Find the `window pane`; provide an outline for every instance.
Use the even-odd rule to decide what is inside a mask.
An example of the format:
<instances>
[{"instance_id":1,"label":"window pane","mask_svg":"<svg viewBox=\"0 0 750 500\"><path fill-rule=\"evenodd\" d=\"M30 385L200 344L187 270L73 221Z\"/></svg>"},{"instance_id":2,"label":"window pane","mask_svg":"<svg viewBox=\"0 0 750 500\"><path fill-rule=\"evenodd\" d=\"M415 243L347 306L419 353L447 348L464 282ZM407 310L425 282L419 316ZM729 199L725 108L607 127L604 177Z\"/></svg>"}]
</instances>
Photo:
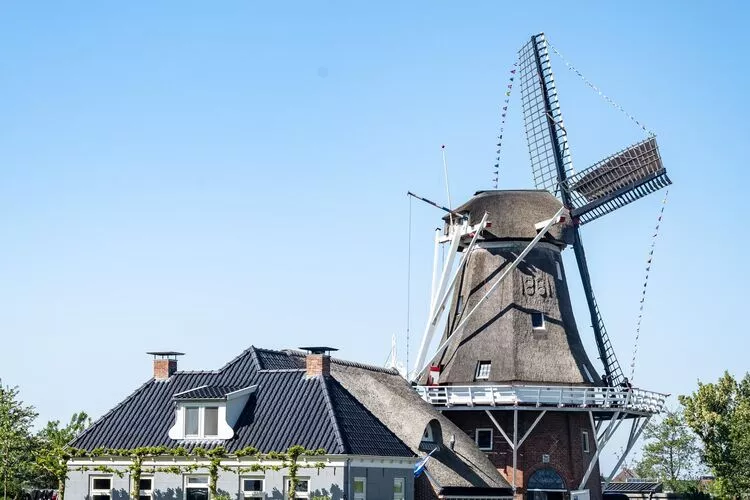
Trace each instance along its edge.
<instances>
[{"instance_id":1,"label":"window pane","mask_svg":"<svg viewBox=\"0 0 750 500\"><path fill-rule=\"evenodd\" d=\"M309 487L309 483L308 480L298 480L297 486L296 488L296 492L308 492Z\"/></svg>"},{"instance_id":2,"label":"window pane","mask_svg":"<svg viewBox=\"0 0 750 500\"><path fill-rule=\"evenodd\" d=\"M97 490L109 490L111 487L111 478L94 478L93 481L92 489Z\"/></svg>"},{"instance_id":3,"label":"window pane","mask_svg":"<svg viewBox=\"0 0 750 500\"><path fill-rule=\"evenodd\" d=\"M151 500L151 497L148 495L141 495L140 497L139 495L139 500Z\"/></svg>"},{"instance_id":4,"label":"window pane","mask_svg":"<svg viewBox=\"0 0 750 500\"><path fill-rule=\"evenodd\" d=\"M394 481L393 491L398 494L403 493L404 479L402 478L395 478Z\"/></svg>"},{"instance_id":5,"label":"window pane","mask_svg":"<svg viewBox=\"0 0 750 500\"><path fill-rule=\"evenodd\" d=\"M218 433L218 407L206 407L204 415L204 434L207 436L216 436Z\"/></svg>"},{"instance_id":6,"label":"window pane","mask_svg":"<svg viewBox=\"0 0 750 500\"><path fill-rule=\"evenodd\" d=\"M186 500L208 500L208 488L186 488Z\"/></svg>"},{"instance_id":7,"label":"window pane","mask_svg":"<svg viewBox=\"0 0 750 500\"><path fill-rule=\"evenodd\" d=\"M199 417L199 408L185 408L185 435L198 435Z\"/></svg>"},{"instance_id":8,"label":"window pane","mask_svg":"<svg viewBox=\"0 0 750 500\"><path fill-rule=\"evenodd\" d=\"M140 490L143 491L150 491L152 488L152 480L151 478L147 478L145 479L140 479L139 484Z\"/></svg>"},{"instance_id":9,"label":"window pane","mask_svg":"<svg viewBox=\"0 0 750 500\"><path fill-rule=\"evenodd\" d=\"M481 449L492 449L492 434L490 430L477 430L476 435L476 440L477 446Z\"/></svg>"},{"instance_id":10,"label":"window pane","mask_svg":"<svg viewBox=\"0 0 750 500\"><path fill-rule=\"evenodd\" d=\"M103 495L99 494L97 495L93 495L93 500L110 500L110 495Z\"/></svg>"},{"instance_id":11,"label":"window pane","mask_svg":"<svg viewBox=\"0 0 750 500\"><path fill-rule=\"evenodd\" d=\"M193 485L193 484L200 485L207 485L208 483L208 477L204 476L195 476L191 477L188 477L188 484Z\"/></svg>"},{"instance_id":12,"label":"window pane","mask_svg":"<svg viewBox=\"0 0 750 500\"><path fill-rule=\"evenodd\" d=\"M535 312L531 314L532 320L532 327L535 328L544 328L544 316L541 312Z\"/></svg>"},{"instance_id":13,"label":"window pane","mask_svg":"<svg viewBox=\"0 0 750 500\"><path fill-rule=\"evenodd\" d=\"M355 494L360 493L364 493L365 486L365 482L364 479L360 478L355 478L354 483L354 492Z\"/></svg>"},{"instance_id":14,"label":"window pane","mask_svg":"<svg viewBox=\"0 0 750 500\"><path fill-rule=\"evenodd\" d=\"M251 479L245 479L243 482L243 492L261 492L263 489L263 480Z\"/></svg>"}]
</instances>

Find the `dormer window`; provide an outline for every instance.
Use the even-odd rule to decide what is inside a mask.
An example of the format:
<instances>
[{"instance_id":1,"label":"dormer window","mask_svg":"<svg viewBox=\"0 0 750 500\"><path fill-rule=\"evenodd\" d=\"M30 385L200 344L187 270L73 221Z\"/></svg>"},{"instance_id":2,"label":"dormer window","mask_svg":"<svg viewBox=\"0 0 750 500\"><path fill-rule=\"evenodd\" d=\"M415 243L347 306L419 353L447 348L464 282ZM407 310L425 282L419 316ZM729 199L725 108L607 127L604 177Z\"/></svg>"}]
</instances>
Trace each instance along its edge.
<instances>
[{"instance_id":1,"label":"dormer window","mask_svg":"<svg viewBox=\"0 0 750 500\"><path fill-rule=\"evenodd\" d=\"M250 386L242 388L219 386L203 386L178 393L173 396L175 404L175 424L169 429L169 438L177 440L222 440L231 439L234 435L233 428L253 392L257 386Z\"/></svg>"}]
</instances>

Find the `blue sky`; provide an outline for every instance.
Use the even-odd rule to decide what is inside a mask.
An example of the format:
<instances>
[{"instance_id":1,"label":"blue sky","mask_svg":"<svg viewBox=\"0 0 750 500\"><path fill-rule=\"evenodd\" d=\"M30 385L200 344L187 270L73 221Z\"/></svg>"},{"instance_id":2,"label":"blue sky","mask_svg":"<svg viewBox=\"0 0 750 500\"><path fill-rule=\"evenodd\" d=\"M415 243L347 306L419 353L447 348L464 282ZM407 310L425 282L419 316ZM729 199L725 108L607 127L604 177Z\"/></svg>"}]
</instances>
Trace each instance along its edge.
<instances>
[{"instance_id":1,"label":"blue sky","mask_svg":"<svg viewBox=\"0 0 750 500\"><path fill-rule=\"evenodd\" d=\"M690 392L699 380L715 380L725 369L739 376L748 370L744 309L748 295L746 208L748 121L743 112L748 78L744 33L749 15L741 2L532 3L376 2L372 3L328 2L251 2L4 3L0 9L0 375L4 384L19 385L24 399L38 408L42 419L66 419L78 409L99 417L152 374L147 350L182 350L181 369L215 369L251 344L275 349L320 343L339 347L341 356L382 365L395 333L405 354L408 189L446 203L439 146L446 143L453 201L466 200L475 190L489 188L503 93L517 49L535 32L545 31L553 44L594 83L657 133L664 161L674 181L656 249L636 367L636 385L674 394ZM622 364L629 367L646 255L661 200L661 192L583 228L597 297ZM574 162L580 169L643 136L633 124L599 98L553 57ZM441 213L415 203L412 222L411 355L413 360L428 304L432 233ZM517 97L514 92L505 137L500 188L532 187ZM573 283L579 326L595 358L581 289ZM566 253L568 271L575 277L571 251Z\"/></svg>"}]
</instances>

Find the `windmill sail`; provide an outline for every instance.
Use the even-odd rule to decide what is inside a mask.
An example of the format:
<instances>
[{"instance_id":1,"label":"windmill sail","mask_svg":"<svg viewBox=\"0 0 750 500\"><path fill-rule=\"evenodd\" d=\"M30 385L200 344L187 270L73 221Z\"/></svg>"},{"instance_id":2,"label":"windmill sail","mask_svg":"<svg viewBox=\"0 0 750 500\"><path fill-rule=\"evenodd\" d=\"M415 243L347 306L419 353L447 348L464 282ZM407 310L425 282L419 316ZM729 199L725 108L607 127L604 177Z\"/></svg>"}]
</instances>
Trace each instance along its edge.
<instances>
[{"instance_id":1,"label":"windmill sail","mask_svg":"<svg viewBox=\"0 0 750 500\"><path fill-rule=\"evenodd\" d=\"M579 220L580 225L586 223L671 184L663 165L655 136L646 139L602 160L588 169L568 177L561 187L571 195L571 215Z\"/></svg>"},{"instance_id":2,"label":"windmill sail","mask_svg":"<svg viewBox=\"0 0 750 500\"><path fill-rule=\"evenodd\" d=\"M557 193L560 182L558 168L558 162L566 175L572 174L572 162L568 145L546 41L543 33L534 36L521 49L519 53L520 65L519 72L521 103L535 187Z\"/></svg>"}]
</instances>

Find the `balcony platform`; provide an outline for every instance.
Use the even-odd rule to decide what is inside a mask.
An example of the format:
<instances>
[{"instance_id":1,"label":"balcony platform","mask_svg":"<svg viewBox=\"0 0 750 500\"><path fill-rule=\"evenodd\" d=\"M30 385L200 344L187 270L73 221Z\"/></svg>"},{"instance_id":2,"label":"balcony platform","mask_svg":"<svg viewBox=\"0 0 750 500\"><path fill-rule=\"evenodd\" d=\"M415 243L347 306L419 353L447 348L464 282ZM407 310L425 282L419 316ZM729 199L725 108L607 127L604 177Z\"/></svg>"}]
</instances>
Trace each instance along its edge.
<instances>
[{"instance_id":1,"label":"balcony platform","mask_svg":"<svg viewBox=\"0 0 750 500\"><path fill-rule=\"evenodd\" d=\"M638 388L572 386L511 384L512 385L422 386L415 387L419 395L426 401L441 410L475 410L480 409L503 410L529 410L578 411L593 412L604 418L612 414L639 416L650 416L660 413L663 409L668 395Z\"/></svg>"}]
</instances>

